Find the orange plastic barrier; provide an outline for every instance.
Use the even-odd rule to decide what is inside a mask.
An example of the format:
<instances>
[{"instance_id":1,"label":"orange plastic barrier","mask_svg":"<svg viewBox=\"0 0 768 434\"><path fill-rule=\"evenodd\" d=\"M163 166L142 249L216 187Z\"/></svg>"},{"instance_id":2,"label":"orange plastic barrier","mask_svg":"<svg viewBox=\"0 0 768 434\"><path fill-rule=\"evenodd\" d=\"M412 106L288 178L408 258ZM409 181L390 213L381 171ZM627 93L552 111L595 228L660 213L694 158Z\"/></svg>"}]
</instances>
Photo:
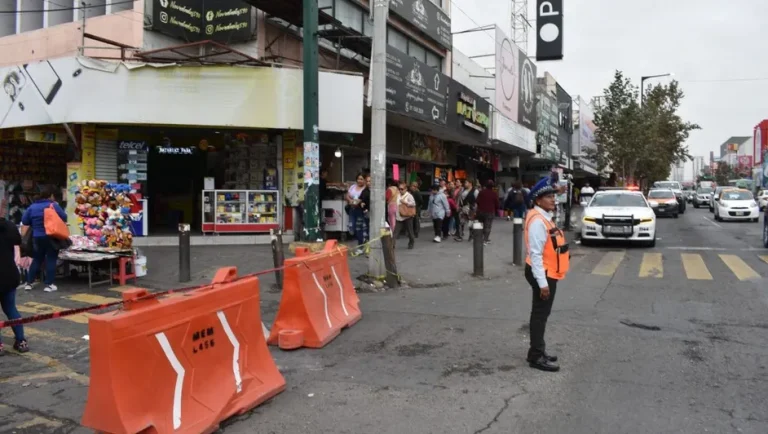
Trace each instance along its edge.
<instances>
[{"instance_id":1,"label":"orange plastic barrier","mask_svg":"<svg viewBox=\"0 0 768 434\"><path fill-rule=\"evenodd\" d=\"M300 347L321 348L336 337L343 328L351 326L361 319L362 314L359 308L359 299L355 291L350 275L348 264L348 249L344 246L338 246L336 240L326 242L325 249L312 255L305 249L297 249L295 258L285 259L282 299L268 341L269 345L278 345L283 349L294 349Z\"/></svg>"},{"instance_id":2,"label":"orange plastic barrier","mask_svg":"<svg viewBox=\"0 0 768 434\"><path fill-rule=\"evenodd\" d=\"M139 300L125 305L126 310L92 317L89 321L91 367L90 385L82 425L106 433L209 433L216 430L220 422L231 416L245 412L285 390L285 380L277 368L267 347L261 325L259 283L257 276L236 280L237 268L220 268L210 286L162 299ZM134 289L123 293L124 299L136 299L148 293L145 289Z\"/></svg>"}]
</instances>

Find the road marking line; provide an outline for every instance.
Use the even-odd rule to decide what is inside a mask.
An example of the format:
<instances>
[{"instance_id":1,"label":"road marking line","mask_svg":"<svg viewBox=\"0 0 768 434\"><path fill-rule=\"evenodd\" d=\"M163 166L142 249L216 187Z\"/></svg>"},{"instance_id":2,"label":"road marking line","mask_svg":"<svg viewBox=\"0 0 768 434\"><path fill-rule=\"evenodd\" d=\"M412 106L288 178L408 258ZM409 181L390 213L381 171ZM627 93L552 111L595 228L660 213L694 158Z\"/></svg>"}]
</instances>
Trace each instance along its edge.
<instances>
[{"instance_id":1,"label":"road marking line","mask_svg":"<svg viewBox=\"0 0 768 434\"><path fill-rule=\"evenodd\" d=\"M741 281L759 277L761 276L757 273L739 257L735 255L720 254L719 256L726 265L736 276Z\"/></svg>"},{"instance_id":2,"label":"road marking line","mask_svg":"<svg viewBox=\"0 0 768 434\"><path fill-rule=\"evenodd\" d=\"M67 375L63 372L59 371L44 373L32 374L26 374L17 376L0 378L0 384L7 383L12 383L25 382L37 380L43 380L47 379L64 377Z\"/></svg>"},{"instance_id":3,"label":"road marking line","mask_svg":"<svg viewBox=\"0 0 768 434\"><path fill-rule=\"evenodd\" d=\"M683 265L687 278L691 280L713 280L713 278L700 254L694 254L685 253L681 254Z\"/></svg>"},{"instance_id":4,"label":"road marking line","mask_svg":"<svg viewBox=\"0 0 768 434\"><path fill-rule=\"evenodd\" d=\"M84 385L89 385L90 381L88 376L78 373L59 361L48 356L43 355L31 352L23 353L17 355L31 360L39 364L45 365L61 373L66 377Z\"/></svg>"},{"instance_id":5,"label":"road marking line","mask_svg":"<svg viewBox=\"0 0 768 434\"><path fill-rule=\"evenodd\" d=\"M109 288L109 292L110 291L121 293L133 289L139 289L139 287L130 285L124 285L120 286Z\"/></svg>"},{"instance_id":6,"label":"road marking line","mask_svg":"<svg viewBox=\"0 0 768 434\"><path fill-rule=\"evenodd\" d=\"M34 427L39 426L44 426L53 429L60 428L63 424L62 422L50 419L45 418L40 416L35 416L34 418L26 422L20 424L16 426L16 429L25 429Z\"/></svg>"},{"instance_id":7,"label":"road marking line","mask_svg":"<svg viewBox=\"0 0 768 434\"><path fill-rule=\"evenodd\" d=\"M663 272L662 253L644 253L639 272L639 277L644 277L663 278Z\"/></svg>"},{"instance_id":8,"label":"road marking line","mask_svg":"<svg viewBox=\"0 0 768 434\"><path fill-rule=\"evenodd\" d=\"M759 255L759 258L763 261L767 263L768 263L768 255Z\"/></svg>"},{"instance_id":9,"label":"road marking line","mask_svg":"<svg viewBox=\"0 0 768 434\"><path fill-rule=\"evenodd\" d=\"M112 303L121 301L121 299L109 297L102 296L93 294L80 293L78 294L71 295L64 297L69 300L87 304L98 305Z\"/></svg>"},{"instance_id":10,"label":"road marking line","mask_svg":"<svg viewBox=\"0 0 768 434\"><path fill-rule=\"evenodd\" d=\"M625 251L612 251L604 254L602 258L592 271L592 274L606 276L612 276L616 271L618 267L623 260L625 255Z\"/></svg>"},{"instance_id":11,"label":"road marking line","mask_svg":"<svg viewBox=\"0 0 768 434\"><path fill-rule=\"evenodd\" d=\"M723 227L715 221L711 220L705 216L702 216L702 218L715 226L722 229Z\"/></svg>"},{"instance_id":12,"label":"road marking line","mask_svg":"<svg viewBox=\"0 0 768 434\"><path fill-rule=\"evenodd\" d=\"M37 315L52 313L67 310L63 308L56 306L40 303L32 302L28 302L18 306L18 310L21 312ZM74 315L63 317L61 319L81 324L88 324L88 318L93 314L77 314Z\"/></svg>"}]
</instances>

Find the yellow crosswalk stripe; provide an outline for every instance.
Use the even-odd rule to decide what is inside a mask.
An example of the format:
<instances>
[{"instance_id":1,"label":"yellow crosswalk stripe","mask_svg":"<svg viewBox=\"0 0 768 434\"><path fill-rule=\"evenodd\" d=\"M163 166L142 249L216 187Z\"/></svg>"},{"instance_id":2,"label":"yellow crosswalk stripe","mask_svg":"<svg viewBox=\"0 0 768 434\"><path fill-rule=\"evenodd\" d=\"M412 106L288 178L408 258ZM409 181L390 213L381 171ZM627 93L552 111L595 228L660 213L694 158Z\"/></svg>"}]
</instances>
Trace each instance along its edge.
<instances>
[{"instance_id":1,"label":"yellow crosswalk stripe","mask_svg":"<svg viewBox=\"0 0 768 434\"><path fill-rule=\"evenodd\" d=\"M102 296L93 294L80 293L78 294L71 295L64 297L69 300L87 304L98 305L121 301L121 299L109 297Z\"/></svg>"},{"instance_id":2,"label":"yellow crosswalk stripe","mask_svg":"<svg viewBox=\"0 0 768 434\"><path fill-rule=\"evenodd\" d=\"M713 278L706 266L703 259L700 254L694 254L685 253L681 254L683 266L688 279L693 280L713 280Z\"/></svg>"},{"instance_id":3,"label":"yellow crosswalk stripe","mask_svg":"<svg viewBox=\"0 0 768 434\"><path fill-rule=\"evenodd\" d=\"M639 272L639 277L663 278L663 272L662 253L644 253Z\"/></svg>"},{"instance_id":4,"label":"yellow crosswalk stripe","mask_svg":"<svg viewBox=\"0 0 768 434\"><path fill-rule=\"evenodd\" d=\"M725 254L720 254L719 257L734 274L740 280L746 280L760 277L760 275L756 272L739 257L735 255Z\"/></svg>"},{"instance_id":5,"label":"yellow crosswalk stripe","mask_svg":"<svg viewBox=\"0 0 768 434\"><path fill-rule=\"evenodd\" d=\"M137 286L129 285L123 285L121 286L113 287L109 288L109 292L110 291L121 293L131 289L135 289L139 288Z\"/></svg>"},{"instance_id":6,"label":"yellow crosswalk stripe","mask_svg":"<svg viewBox=\"0 0 768 434\"><path fill-rule=\"evenodd\" d=\"M592 274L604 276L612 276L616 270L623 260L625 255L625 251L612 251L606 253L595 267L592 272Z\"/></svg>"},{"instance_id":7,"label":"yellow crosswalk stripe","mask_svg":"<svg viewBox=\"0 0 768 434\"><path fill-rule=\"evenodd\" d=\"M66 310L68 310L57 306L34 302L27 302L18 306L18 310L21 312L36 315L51 313ZM88 324L88 318L93 315L85 313L87 314L79 314L63 317L61 319L81 324Z\"/></svg>"},{"instance_id":8,"label":"yellow crosswalk stripe","mask_svg":"<svg viewBox=\"0 0 768 434\"><path fill-rule=\"evenodd\" d=\"M759 255L759 258L763 261L767 263L768 263L768 255Z\"/></svg>"}]
</instances>

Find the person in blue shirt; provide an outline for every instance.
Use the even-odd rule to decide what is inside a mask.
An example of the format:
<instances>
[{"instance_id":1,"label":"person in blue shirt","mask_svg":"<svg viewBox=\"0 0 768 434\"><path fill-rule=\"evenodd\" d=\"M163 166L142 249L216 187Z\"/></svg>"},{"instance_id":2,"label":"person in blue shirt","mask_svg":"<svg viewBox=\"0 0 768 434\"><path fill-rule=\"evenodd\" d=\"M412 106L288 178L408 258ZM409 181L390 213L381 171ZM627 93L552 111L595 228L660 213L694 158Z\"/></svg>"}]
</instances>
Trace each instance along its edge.
<instances>
[{"instance_id":1,"label":"person in blue shirt","mask_svg":"<svg viewBox=\"0 0 768 434\"><path fill-rule=\"evenodd\" d=\"M63 209L56 203L54 195L55 189L46 186L41 190L37 199L25 212L22 217L22 236L29 230L32 230L33 243L34 247L33 260L28 273L25 290L31 290L33 282L45 262L44 292L53 292L57 290L54 280L59 251L46 233L44 225L44 210L52 206L63 221L67 222L67 216Z\"/></svg>"}]
</instances>

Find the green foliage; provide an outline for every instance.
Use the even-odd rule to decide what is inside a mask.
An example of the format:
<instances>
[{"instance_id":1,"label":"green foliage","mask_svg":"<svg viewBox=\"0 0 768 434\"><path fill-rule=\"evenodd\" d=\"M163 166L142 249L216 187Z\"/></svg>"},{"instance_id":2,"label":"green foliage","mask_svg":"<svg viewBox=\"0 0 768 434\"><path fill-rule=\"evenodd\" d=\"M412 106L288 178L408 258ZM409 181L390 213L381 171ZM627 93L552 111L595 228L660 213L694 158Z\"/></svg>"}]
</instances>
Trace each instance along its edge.
<instances>
[{"instance_id":1,"label":"green foliage","mask_svg":"<svg viewBox=\"0 0 768 434\"><path fill-rule=\"evenodd\" d=\"M616 71L613 82L603 92L603 104L596 108L594 121L597 128L595 135L596 149L588 153L587 157L593 159L601 170L609 168L620 177L637 181L643 180L649 183L667 179L672 165L691 159L685 144L691 131L701 128L697 125L683 120L677 113L684 95L677 82L673 81L666 85L652 86L645 90L643 105L638 101L639 91L621 71Z\"/></svg>"},{"instance_id":2,"label":"green foliage","mask_svg":"<svg viewBox=\"0 0 768 434\"><path fill-rule=\"evenodd\" d=\"M724 162L719 162L717 168L713 175L714 175L717 185L721 185L723 186L728 185L728 181L737 177L732 167Z\"/></svg>"}]
</instances>

